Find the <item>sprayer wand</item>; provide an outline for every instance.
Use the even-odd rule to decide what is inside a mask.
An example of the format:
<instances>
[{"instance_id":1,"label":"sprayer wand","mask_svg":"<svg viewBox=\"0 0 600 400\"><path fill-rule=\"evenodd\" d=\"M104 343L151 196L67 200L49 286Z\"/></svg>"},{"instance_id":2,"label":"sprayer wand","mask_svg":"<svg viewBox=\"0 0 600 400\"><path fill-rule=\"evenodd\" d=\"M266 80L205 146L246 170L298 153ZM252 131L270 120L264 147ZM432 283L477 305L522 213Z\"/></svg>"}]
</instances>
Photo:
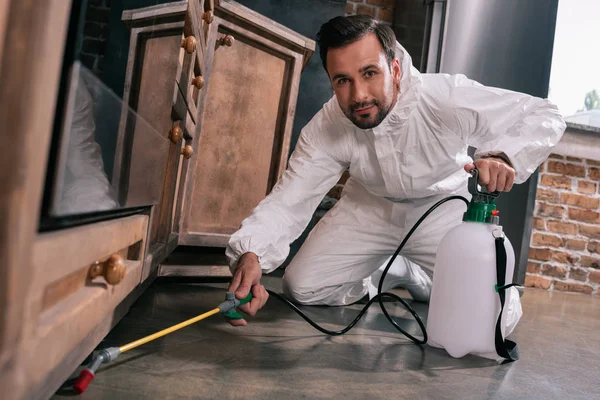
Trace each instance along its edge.
<instances>
[{"instance_id":1,"label":"sprayer wand","mask_svg":"<svg viewBox=\"0 0 600 400\"><path fill-rule=\"evenodd\" d=\"M233 292L227 292L225 301L212 310L160 331L119 347L111 347L93 353L92 360L86 368L82 370L79 377L74 385L75 392L79 394L83 393L94 378L96 371L100 365L108 363L116 359L120 354L159 338L214 315L220 313L225 317L229 319L239 319L244 318L234 310L241 305L248 303L252 298L251 292L244 299L237 299Z\"/></svg>"}]
</instances>

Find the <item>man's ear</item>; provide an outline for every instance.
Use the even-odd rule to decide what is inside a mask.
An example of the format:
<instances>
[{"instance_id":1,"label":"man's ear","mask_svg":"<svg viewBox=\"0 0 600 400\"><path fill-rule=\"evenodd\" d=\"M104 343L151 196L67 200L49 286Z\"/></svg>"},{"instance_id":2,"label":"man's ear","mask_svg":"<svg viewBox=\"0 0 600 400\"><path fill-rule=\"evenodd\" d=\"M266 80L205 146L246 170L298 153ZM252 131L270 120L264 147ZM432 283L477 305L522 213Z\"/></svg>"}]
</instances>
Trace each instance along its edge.
<instances>
[{"instance_id":1,"label":"man's ear","mask_svg":"<svg viewBox=\"0 0 600 400\"><path fill-rule=\"evenodd\" d=\"M394 82L394 83L398 88L400 83L402 75L402 72L399 60L396 57L392 62L392 71Z\"/></svg>"}]
</instances>

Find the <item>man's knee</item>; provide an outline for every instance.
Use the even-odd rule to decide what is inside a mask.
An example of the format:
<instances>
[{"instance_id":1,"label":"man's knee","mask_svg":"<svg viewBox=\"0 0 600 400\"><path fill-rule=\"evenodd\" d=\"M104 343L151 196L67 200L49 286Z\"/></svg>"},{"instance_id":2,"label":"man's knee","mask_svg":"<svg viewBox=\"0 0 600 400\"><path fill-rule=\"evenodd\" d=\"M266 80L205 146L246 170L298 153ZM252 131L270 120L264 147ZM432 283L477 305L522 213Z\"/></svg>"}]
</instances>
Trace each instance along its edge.
<instances>
[{"instance_id":1,"label":"man's knee","mask_svg":"<svg viewBox=\"0 0 600 400\"><path fill-rule=\"evenodd\" d=\"M313 279L304 280L294 274L284 274L283 283L283 291L286 297L292 301L304 305L315 305L338 306L352 304L361 299L368 293L368 286L364 280L354 282L342 283L336 283L329 285L323 285L322 280Z\"/></svg>"},{"instance_id":2,"label":"man's knee","mask_svg":"<svg viewBox=\"0 0 600 400\"><path fill-rule=\"evenodd\" d=\"M292 274L288 274L287 270L283 277L282 283L282 287L284 295L289 299L294 302L301 304L306 304L310 303L311 298L312 294L306 287L302 280Z\"/></svg>"}]
</instances>

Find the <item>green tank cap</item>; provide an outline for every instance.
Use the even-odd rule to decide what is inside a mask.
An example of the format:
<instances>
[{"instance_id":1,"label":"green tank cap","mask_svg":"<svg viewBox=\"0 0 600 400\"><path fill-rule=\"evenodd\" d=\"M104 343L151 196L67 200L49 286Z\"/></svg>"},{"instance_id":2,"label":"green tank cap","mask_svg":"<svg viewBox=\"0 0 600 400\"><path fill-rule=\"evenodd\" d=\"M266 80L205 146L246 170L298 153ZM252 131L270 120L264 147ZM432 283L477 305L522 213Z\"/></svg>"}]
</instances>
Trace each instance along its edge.
<instances>
[{"instance_id":1,"label":"green tank cap","mask_svg":"<svg viewBox=\"0 0 600 400\"><path fill-rule=\"evenodd\" d=\"M496 210L496 204L492 203L474 202L470 202L466 211L463 216L463 221L476 222L488 223L491 219L493 209Z\"/></svg>"}]
</instances>

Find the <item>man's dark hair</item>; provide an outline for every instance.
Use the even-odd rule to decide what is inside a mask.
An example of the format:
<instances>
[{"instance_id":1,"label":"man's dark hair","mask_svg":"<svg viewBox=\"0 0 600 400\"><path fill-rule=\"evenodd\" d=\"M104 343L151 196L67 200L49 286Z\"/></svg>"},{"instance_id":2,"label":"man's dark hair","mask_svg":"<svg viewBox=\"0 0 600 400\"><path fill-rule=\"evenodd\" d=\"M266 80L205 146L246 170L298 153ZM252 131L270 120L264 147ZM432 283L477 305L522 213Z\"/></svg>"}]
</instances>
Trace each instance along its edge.
<instances>
[{"instance_id":1,"label":"man's dark hair","mask_svg":"<svg viewBox=\"0 0 600 400\"><path fill-rule=\"evenodd\" d=\"M370 33L375 33L380 43L390 65L395 56L395 48L396 38L392 29L387 25L381 23L369 16L365 15L355 15L346 17L335 17L322 25L317 35L317 41L322 62L325 69L327 72L327 53L330 48L337 48L342 47L358 40Z\"/></svg>"}]
</instances>

